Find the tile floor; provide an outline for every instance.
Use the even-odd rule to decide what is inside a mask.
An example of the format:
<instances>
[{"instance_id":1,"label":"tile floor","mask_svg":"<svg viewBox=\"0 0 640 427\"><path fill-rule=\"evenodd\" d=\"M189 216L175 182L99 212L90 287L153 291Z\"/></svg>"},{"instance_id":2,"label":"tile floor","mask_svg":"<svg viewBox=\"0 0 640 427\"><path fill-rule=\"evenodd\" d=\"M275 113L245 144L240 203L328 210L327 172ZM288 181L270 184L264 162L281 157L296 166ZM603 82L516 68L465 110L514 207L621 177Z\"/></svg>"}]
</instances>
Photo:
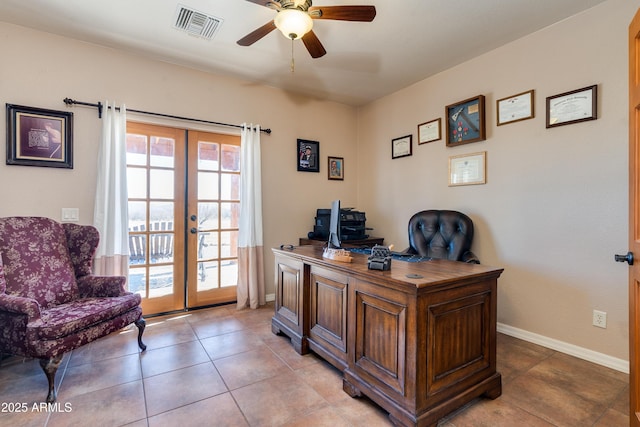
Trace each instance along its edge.
<instances>
[{"instance_id":1,"label":"tile floor","mask_svg":"<svg viewBox=\"0 0 640 427\"><path fill-rule=\"evenodd\" d=\"M233 305L160 318L149 318L144 340L149 348L139 355L134 330L127 330L113 334L77 350L66 356L58 372L58 404L53 411L39 410L38 402L46 396L46 379L36 361L10 357L0 364L0 426L125 426L138 427L175 426L364 426L371 427L391 425L385 412L366 398L351 398L343 392L340 375L334 368L312 354L301 356L294 352L287 337L272 335L269 322L274 309L272 305L261 309L236 311ZM498 334L498 369L503 379L503 395L496 400L476 399L440 421L438 427L487 426L628 426L628 375L507 336Z\"/></svg>"}]
</instances>

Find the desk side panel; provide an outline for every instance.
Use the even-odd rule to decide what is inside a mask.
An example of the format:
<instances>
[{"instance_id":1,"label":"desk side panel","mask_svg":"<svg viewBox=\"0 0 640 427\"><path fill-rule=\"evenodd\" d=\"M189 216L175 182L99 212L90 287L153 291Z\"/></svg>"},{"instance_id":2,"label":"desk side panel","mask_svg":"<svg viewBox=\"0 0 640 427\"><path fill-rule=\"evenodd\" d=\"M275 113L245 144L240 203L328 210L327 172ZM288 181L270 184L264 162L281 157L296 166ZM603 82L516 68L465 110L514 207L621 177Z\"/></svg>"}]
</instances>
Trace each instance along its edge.
<instances>
[{"instance_id":1,"label":"desk side panel","mask_svg":"<svg viewBox=\"0 0 640 427\"><path fill-rule=\"evenodd\" d=\"M496 279L489 279L464 286L443 291L425 294L417 305L425 322L419 322L419 332L422 349L418 354L418 365L420 369L418 392L418 408L432 407L435 403L451 399L473 386L496 375ZM499 395L500 391L493 390Z\"/></svg>"},{"instance_id":2,"label":"desk side panel","mask_svg":"<svg viewBox=\"0 0 640 427\"><path fill-rule=\"evenodd\" d=\"M303 354L308 351L306 339L308 324L308 299L306 295L308 287L308 266L299 260L283 256L276 256L276 266L275 270L276 292L275 314L272 320L272 329L274 333L284 333L290 337L297 352Z\"/></svg>"},{"instance_id":3,"label":"desk side panel","mask_svg":"<svg viewBox=\"0 0 640 427\"><path fill-rule=\"evenodd\" d=\"M407 363L413 342L410 338L413 334L409 331L413 328L409 321L411 314L410 299L408 295L373 283L358 280L354 295L355 305L354 316L354 340L352 372L371 386L377 388L397 402L406 404L407 392L410 396L413 383L413 369L408 369Z\"/></svg>"},{"instance_id":4,"label":"desk side panel","mask_svg":"<svg viewBox=\"0 0 640 427\"><path fill-rule=\"evenodd\" d=\"M341 369L345 369L347 362L348 288L349 280L348 276L320 267L312 266L310 273L310 320L309 345L312 350L318 353L337 367Z\"/></svg>"}]
</instances>

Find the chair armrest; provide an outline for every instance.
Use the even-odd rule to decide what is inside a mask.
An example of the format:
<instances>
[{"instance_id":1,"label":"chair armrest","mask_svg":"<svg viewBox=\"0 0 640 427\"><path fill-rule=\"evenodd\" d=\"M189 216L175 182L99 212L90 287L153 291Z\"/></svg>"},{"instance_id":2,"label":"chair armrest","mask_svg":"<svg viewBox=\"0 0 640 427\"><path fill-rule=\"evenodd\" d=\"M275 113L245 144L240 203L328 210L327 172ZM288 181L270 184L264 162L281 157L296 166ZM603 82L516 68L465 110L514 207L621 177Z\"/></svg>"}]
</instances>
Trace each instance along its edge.
<instances>
[{"instance_id":1,"label":"chair armrest","mask_svg":"<svg viewBox=\"0 0 640 427\"><path fill-rule=\"evenodd\" d=\"M105 276L87 275L77 279L77 281L80 298L97 297L115 297L124 295L126 293L125 289L126 277L122 276Z\"/></svg>"},{"instance_id":2,"label":"chair armrest","mask_svg":"<svg viewBox=\"0 0 640 427\"><path fill-rule=\"evenodd\" d=\"M28 321L31 322L40 319L40 304L34 299L4 294L0 294L0 311L6 311L19 314L24 314L28 316Z\"/></svg>"},{"instance_id":3,"label":"chair armrest","mask_svg":"<svg viewBox=\"0 0 640 427\"><path fill-rule=\"evenodd\" d=\"M469 251L466 251L461 257L461 261L468 263L480 264L480 262L478 258L473 252Z\"/></svg>"}]
</instances>

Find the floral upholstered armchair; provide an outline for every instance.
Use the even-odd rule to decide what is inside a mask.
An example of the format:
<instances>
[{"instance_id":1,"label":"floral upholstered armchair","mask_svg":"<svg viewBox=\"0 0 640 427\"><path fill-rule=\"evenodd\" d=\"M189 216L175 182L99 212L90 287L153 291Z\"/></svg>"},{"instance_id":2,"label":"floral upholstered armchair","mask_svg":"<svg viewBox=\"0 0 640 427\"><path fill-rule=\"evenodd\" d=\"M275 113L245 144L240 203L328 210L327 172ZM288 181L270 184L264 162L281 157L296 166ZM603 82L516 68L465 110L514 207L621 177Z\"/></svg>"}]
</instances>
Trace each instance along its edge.
<instances>
[{"instance_id":1,"label":"floral upholstered armchair","mask_svg":"<svg viewBox=\"0 0 640 427\"><path fill-rule=\"evenodd\" d=\"M47 402L56 402L55 374L64 354L132 323L138 327L138 345L144 351L146 347L141 340L145 325L140 304L140 295L125 291L125 276L96 276L91 274L91 266L99 238L98 231L93 227L67 223L62 224L48 218L36 217L7 217L0 220L0 353L37 358L47 377L49 386Z\"/></svg>"}]
</instances>

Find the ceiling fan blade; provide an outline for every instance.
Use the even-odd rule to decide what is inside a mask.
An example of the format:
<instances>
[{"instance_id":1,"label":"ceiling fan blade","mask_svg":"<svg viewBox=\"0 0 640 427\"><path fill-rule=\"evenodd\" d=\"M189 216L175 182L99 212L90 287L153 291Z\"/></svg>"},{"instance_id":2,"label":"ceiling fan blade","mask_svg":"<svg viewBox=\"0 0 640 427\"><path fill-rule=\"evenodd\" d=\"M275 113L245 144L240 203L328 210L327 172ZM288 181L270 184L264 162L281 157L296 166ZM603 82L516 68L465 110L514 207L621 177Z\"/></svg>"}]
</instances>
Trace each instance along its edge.
<instances>
[{"instance_id":1,"label":"ceiling fan blade","mask_svg":"<svg viewBox=\"0 0 640 427\"><path fill-rule=\"evenodd\" d=\"M260 5L267 7L269 7L268 4L271 3L269 0L247 0L247 1Z\"/></svg>"},{"instance_id":2,"label":"ceiling fan blade","mask_svg":"<svg viewBox=\"0 0 640 427\"><path fill-rule=\"evenodd\" d=\"M371 22L375 18L376 14L375 6L320 6L316 7L311 7L307 10L313 19L325 19L349 21Z\"/></svg>"},{"instance_id":3,"label":"ceiling fan blade","mask_svg":"<svg viewBox=\"0 0 640 427\"><path fill-rule=\"evenodd\" d=\"M242 46L249 46L256 42L268 34L276 28L275 24L272 20L266 24L260 27L239 40L236 43Z\"/></svg>"},{"instance_id":4,"label":"ceiling fan blade","mask_svg":"<svg viewBox=\"0 0 640 427\"><path fill-rule=\"evenodd\" d=\"M323 56L327 53L321 42L312 30L306 34L302 37L302 41L312 57L313 58L318 58Z\"/></svg>"}]
</instances>

